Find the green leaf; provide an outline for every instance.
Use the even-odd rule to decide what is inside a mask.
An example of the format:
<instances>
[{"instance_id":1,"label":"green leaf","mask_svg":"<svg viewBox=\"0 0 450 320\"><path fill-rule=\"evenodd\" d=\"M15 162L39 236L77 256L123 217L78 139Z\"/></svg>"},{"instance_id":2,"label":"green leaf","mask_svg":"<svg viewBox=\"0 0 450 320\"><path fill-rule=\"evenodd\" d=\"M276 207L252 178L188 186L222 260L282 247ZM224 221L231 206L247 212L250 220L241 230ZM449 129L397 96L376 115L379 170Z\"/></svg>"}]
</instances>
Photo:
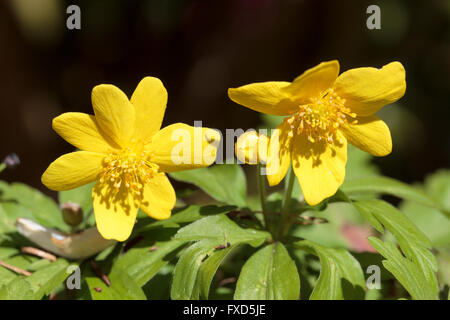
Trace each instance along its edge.
<instances>
[{"instance_id":1,"label":"green leaf","mask_svg":"<svg viewBox=\"0 0 450 320\"><path fill-rule=\"evenodd\" d=\"M50 264L43 268L41 268L37 271L33 272L31 276L27 277L20 276L3 286L0 290L0 300L7 299L30 299L39 300L46 295L48 295L54 290L66 279L69 274L66 271L69 264L65 259L58 259L57 261Z\"/></svg>"},{"instance_id":2,"label":"green leaf","mask_svg":"<svg viewBox=\"0 0 450 320\"><path fill-rule=\"evenodd\" d=\"M417 202L427 206L439 209L443 207L435 200L419 189L412 187L409 185L391 178L380 176L376 176L374 177L369 177L360 179L356 179L347 181L342 185L341 190L349 195L361 193L374 192L382 194L389 194L401 198Z\"/></svg>"},{"instance_id":3,"label":"green leaf","mask_svg":"<svg viewBox=\"0 0 450 320\"><path fill-rule=\"evenodd\" d=\"M221 214L231 212L237 208L234 206L220 206L210 205L204 206L192 205L175 211L169 219L155 221L149 218L147 219L140 219L136 228L139 232L144 232L155 229L160 228L178 228L186 224L197 220L207 216Z\"/></svg>"},{"instance_id":4,"label":"green leaf","mask_svg":"<svg viewBox=\"0 0 450 320\"><path fill-rule=\"evenodd\" d=\"M234 297L237 300L298 300L300 292L300 281L298 272L294 261L292 260L283 244L277 242L267 246L253 254L243 267L238 280Z\"/></svg>"},{"instance_id":5,"label":"green leaf","mask_svg":"<svg viewBox=\"0 0 450 320\"><path fill-rule=\"evenodd\" d=\"M10 184L0 181L0 202L4 210L8 213L9 219L14 219L12 223L14 223L17 217L22 217L29 218L47 227L58 228L65 231L68 231L68 227L64 222L60 211L56 203L51 198L46 196L39 191L21 183L12 183Z\"/></svg>"},{"instance_id":6,"label":"green leaf","mask_svg":"<svg viewBox=\"0 0 450 320\"><path fill-rule=\"evenodd\" d=\"M210 239L223 244L229 243L233 245L236 243L247 243L255 247L259 246L266 240L271 238L271 236L268 232L251 229L243 229L225 215L215 215L213 216L205 217L190 224L179 230L175 236L175 239L186 241L194 241L206 239Z\"/></svg>"},{"instance_id":7,"label":"green leaf","mask_svg":"<svg viewBox=\"0 0 450 320\"><path fill-rule=\"evenodd\" d=\"M363 299L365 284L363 272L359 263L348 251L341 249L328 248L309 241L305 240L294 243L294 246L319 257L321 265L320 275L316 285L310 297L311 300L330 300L353 299Z\"/></svg>"},{"instance_id":8,"label":"green leaf","mask_svg":"<svg viewBox=\"0 0 450 320\"><path fill-rule=\"evenodd\" d=\"M450 248L450 221L441 211L410 201L405 201L400 205L400 209L432 242L434 247L445 247Z\"/></svg>"},{"instance_id":9,"label":"green leaf","mask_svg":"<svg viewBox=\"0 0 450 320\"><path fill-rule=\"evenodd\" d=\"M450 169L441 169L429 176L425 180L425 189L428 194L439 202L447 212L450 212Z\"/></svg>"},{"instance_id":10,"label":"green leaf","mask_svg":"<svg viewBox=\"0 0 450 320\"><path fill-rule=\"evenodd\" d=\"M213 277L221 262L229 252L239 244L230 247L225 249L216 251L216 247L220 245L220 241L213 239L207 239L196 242L184 251L175 267L173 281L171 289L171 298L175 300L185 300L187 299L196 300L200 298L204 299L208 299L209 288Z\"/></svg>"},{"instance_id":11,"label":"green leaf","mask_svg":"<svg viewBox=\"0 0 450 320\"><path fill-rule=\"evenodd\" d=\"M218 165L210 167L170 173L171 177L177 180L193 184L197 186L216 200L223 203L243 207L247 207L246 198L246 179L243 169L237 164L229 164L225 165Z\"/></svg>"},{"instance_id":12,"label":"green leaf","mask_svg":"<svg viewBox=\"0 0 450 320\"><path fill-rule=\"evenodd\" d=\"M240 227L226 216L222 214L203 218L180 229L175 236L174 239L185 242L190 241L198 241L184 251L179 260L175 268L171 294L172 299L192 299L207 298L211 281L221 262L229 252L239 245L246 243L255 246L259 246L266 240L270 238L270 234L266 232L249 229L244 229ZM218 246L226 246L222 249L217 249Z\"/></svg>"},{"instance_id":13,"label":"green leaf","mask_svg":"<svg viewBox=\"0 0 450 320\"><path fill-rule=\"evenodd\" d=\"M0 243L0 259L4 259L9 257L17 253L18 253L19 250L15 248L11 247L3 247L3 243Z\"/></svg>"},{"instance_id":14,"label":"green leaf","mask_svg":"<svg viewBox=\"0 0 450 320\"><path fill-rule=\"evenodd\" d=\"M31 271L30 267L33 263L42 260L36 257L26 255L19 253L11 256L2 258L3 261L11 265L21 269ZM0 267L0 287L10 283L14 279L23 277L12 271L1 266Z\"/></svg>"},{"instance_id":15,"label":"green leaf","mask_svg":"<svg viewBox=\"0 0 450 320\"><path fill-rule=\"evenodd\" d=\"M206 260L204 260L200 267L198 272L197 279L194 290L194 296L199 296L200 299L208 299L210 287L215 274L219 267L222 262L230 252L240 245L235 245L219 250L217 250L211 253Z\"/></svg>"},{"instance_id":16,"label":"green leaf","mask_svg":"<svg viewBox=\"0 0 450 320\"><path fill-rule=\"evenodd\" d=\"M0 288L8 284L15 279L18 278L18 275L14 272L1 266L0 267ZM10 294L8 293L4 293L7 294L9 296ZM1 297L1 293L0 295Z\"/></svg>"},{"instance_id":17,"label":"green leaf","mask_svg":"<svg viewBox=\"0 0 450 320\"><path fill-rule=\"evenodd\" d=\"M411 295L413 299L420 300L435 300L437 297L435 291L434 285L424 279L424 274L420 267L412 261L404 257L394 244L390 242L386 242L374 237L369 237L369 240L372 246L382 255L387 259L382 262L384 267L395 276L395 277Z\"/></svg>"},{"instance_id":18,"label":"green leaf","mask_svg":"<svg viewBox=\"0 0 450 320\"><path fill-rule=\"evenodd\" d=\"M162 234L161 230L156 230L153 232L148 234L148 237L141 241L134 247L130 249L122 256L118 260L113 266L112 270L118 268L133 278L137 285L142 286L146 284L156 273L172 259L174 254L185 242L177 240L170 240L170 236L167 232L169 240L162 240L160 235Z\"/></svg>"},{"instance_id":19,"label":"green leaf","mask_svg":"<svg viewBox=\"0 0 450 320\"><path fill-rule=\"evenodd\" d=\"M432 246L431 242L408 218L397 209L388 203L382 200L365 200L356 202L353 205L360 211L367 215L372 215L388 230L395 235L401 246L406 245L402 249L407 251L404 253L410 253L410 243L426 249Z\"/></svg>"},{"instance_id":20,"label":"green leaf","mask_svg":"<svg viewBox=\"0 0 450 320\"><path fill-rule=\"evenodd\" d=\"M34 272L31 276L25 279L31 284L35 299L41 299L44 295L48 295L62 283L69 275L67 272L67 268L69 265L67 261L63 259L58 259L57 261L52 263L46 267Z\"/></svg>"},{"instance_id":21,"label":"green leaf","mask_svg":"<svg viewBox=\"0 0 450 320\"><path fill-rule=\"evenodd\" d=\"M403 267L409 268L411 273L420 270L421 276L417 278L413 277L409 278L404 276L395 265L400 263L398 254L392 249L392 245L386 242L384 243L372 239L370 243L378 245L377 250L388 260L383 263L390 272L394 274L400 282L411 295L415 299L422 299L418 297L426 296L430 299L436 299L438 294L438 287L436 273L438 268L436 259L430 251L432 245L430 240L403 214L393 206L381 200L367 200L354 203L355 207L362 213L367 216L371 215L388 230L395 236L404 255L403 260ZM418 296L415 287L422 287L422 293ZM409 260L411 263L404 262Z\"/></svg>"},{"instance_id":22,"label":"green leaf","mask_svg":"<svg viewBox=\"0 0 450 320\"><path fill-rule=\"evenodd\" d=\"M109 275L111 286L107 286L102 280L97 277L93 276L86 277L86 281L90 291L93 300L146 300L146 296L138 284L125 272L116 267Z\"/></svg>"},{"instance_id":23,"label":"green leaf","mask_svg":"<svg viewBox=\"0 0 450 320\"><path fill-rule=\"evenodd\" d=\"M34 296L33 290L31 289L31 285L24 279L20 277L17 277L7 285L0 288L0 300L33 300Z\"/></svg>"}]
</instances>

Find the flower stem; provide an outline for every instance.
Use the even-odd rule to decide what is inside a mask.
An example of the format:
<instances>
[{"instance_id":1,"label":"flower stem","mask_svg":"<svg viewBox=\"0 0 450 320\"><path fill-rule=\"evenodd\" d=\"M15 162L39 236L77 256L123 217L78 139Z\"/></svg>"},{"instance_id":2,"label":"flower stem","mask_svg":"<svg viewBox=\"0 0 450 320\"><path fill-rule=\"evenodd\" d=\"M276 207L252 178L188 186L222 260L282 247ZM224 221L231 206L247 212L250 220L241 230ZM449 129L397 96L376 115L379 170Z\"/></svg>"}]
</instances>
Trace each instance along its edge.
<instances>
[{"instance_id":1,"label":"flower stem","mask_svg":"<svg viewBox=\"0 0 450 320\"><path fill-rule=\"evenodd\" d=\"M294 172L293 167L292 169L291 167L289 176L287 182L287 187L285 188L285 192L281 214L281 217L278 229L278 233L277 238L279 239L283 237L284 235L284 230L288 229L284 226L286 225L288 218L289 214L290 202L294 184L296 178Z\"/></svg>"},{"instance_id":2,"label":"flower stem","mask_svg":"<svg viewBox=\"0 0 450 320\"><path fill-rule=\"evenodd\" d=\"M261 174L261 166L259 163L257 166L257 176L259 193L260 197L261 207L264 219L265 228L269 231L269 226L270 228L269 222L267 209L266 202L266 194L264 177Z\"/></svg>"}]
</instances>

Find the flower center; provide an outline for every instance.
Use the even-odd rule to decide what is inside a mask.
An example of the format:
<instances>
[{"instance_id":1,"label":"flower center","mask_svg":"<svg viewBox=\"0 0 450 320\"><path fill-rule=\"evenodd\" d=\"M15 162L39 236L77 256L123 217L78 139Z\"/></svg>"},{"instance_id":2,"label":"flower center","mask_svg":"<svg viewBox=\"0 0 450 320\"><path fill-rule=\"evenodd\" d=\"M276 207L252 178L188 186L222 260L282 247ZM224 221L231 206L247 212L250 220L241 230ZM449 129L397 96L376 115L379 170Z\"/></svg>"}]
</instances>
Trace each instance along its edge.
<instances>
[{"instance_id":1,"label":"flower center","mask_svg":"<svg viewBox=\"0 0 450 320\"><path fill-rule=\"evenodd\" d=\"M143 145L133 145L135 146L125 148L121 150L112 152L105 157L104 162L104 167L100 177L100 183L110 182L113 186L117 193L122 186L137 195L141 195L144 185L150 181L159 171L159 166L149 161L150 156L146 150L144 150Z\"/></svg>"},{"instance_id":2,"label":"flower center","mask_svg":"<svg viewBox=\"0 0 450 320\"><path fill-rule=\"evenodd\" d=\"M307 104L299 106L299 111L286 120L290 126L289 136L293 137L294 133L306 135L308 140L313 143L317 141L323 141L332 144L336 138L336 134L339 127L348 123L356 123L356 114L351 112L349 108L345 106L345 99L340 98L331 88L320 94L319 98L314 98Z\"/></svg>"}]
</instances>

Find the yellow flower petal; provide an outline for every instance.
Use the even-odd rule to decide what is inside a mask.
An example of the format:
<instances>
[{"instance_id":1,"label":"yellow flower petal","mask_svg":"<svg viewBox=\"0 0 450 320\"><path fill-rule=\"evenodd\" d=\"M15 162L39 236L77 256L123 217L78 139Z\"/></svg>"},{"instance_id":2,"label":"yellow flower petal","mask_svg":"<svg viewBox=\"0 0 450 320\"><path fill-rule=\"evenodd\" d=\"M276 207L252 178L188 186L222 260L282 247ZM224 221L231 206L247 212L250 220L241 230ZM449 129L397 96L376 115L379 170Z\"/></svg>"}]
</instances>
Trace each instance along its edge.
<instances>
[{"instance_id":1,"label":"yellow flower petal","mask_svg":"<svg viewBox=\"0 0 450 320\"><path fill-rule=\"evenodd\" d=\"M102 237L106 239L114 239L118 241L124 241L129 238L136 220L137 213L140 203L140 199L135 199L130 191L129 193L127 188L123 187L117 192L111 183L103 183L98 182L94 187L92 191L93 206L97 228Z\"/></svg>"},{"instance_id":2,"label":"yellow flower petal","mask_svg":"<svg viewBox=\"0 0 450 320\"><path fill-rule=\"evenodd\" d=\"M266 168L266 172L269 184L271 186L278 185L285 176L289 168L291 161L291 142L292 138L288 135L291 129L287 121L283 121L272 133L269 143L268 154L269 152Z\"/></svg>"},{"instance_id":3,"label":"yellow flower petal","mask_svg":"<svg viewBox=\"0 0 450 320\"><path fill-rule=\"evenodd\" d=\"M399 62L393 62L384 66L380 69L369 67L352 69L345 72L340 75L334 84L334 88L337 94L342 98L346 99L345 105L349 107L352 111L361 116L365 116L372 115L385 105L395 102L403 96L406 90L405 71L403 65Z\"/></svg>"},{"instance_id":4,"label":"yellow flower petal","mask_svg":"<svg viewBox=\"0 0 450 320\"><path fill-rule=\"evenodd\" d=\"M181 123L177 123L166 127L161 130L153 136L152 141L148 148L151 155L150 161L157 164L163 172L170 172L193 169L211 165L215 160L217 147L220 141L220 135L217 131L207 128L194 127Z\"/></svg>"},{"instance_id":5,"label":"yellow flower petal","mask_svg":"<svg viewBox=\"0 0 450 320\"><path fill-rule=\"evenodd\" d=\"M114 148L118 148L118 145L113 142L106 134L102 133L94 116L88 114L75 112L67 112L53 119L52 126L53 128L61 137L74 146L82 150L101 153L105 153Z\"/></svg>"},{"instance_id":6,"label":"yellow flower petal","mask_svg":"<svg viewBox=\"0 0 450 320\"><path fill-rule=\"evenodd\" d=\"M150 183L146 184L144 187L143 199L141 203L141 209L151 217L160 220L167 219L171 216L171 212L174 206L176 201L176 197L175 192L169 180L164 173L161 173L152 178Z\"/></svg>"},{"instance_id":7,"label":"yellow flower petal","mask_svg":"<svg viewBox=\"0 0 450 320\"><path fill-rule=\"evenodd\" d=\"M285 91L289 93L297 103L297 107L300 104L305 104L309 103L311 98L317 98L324 91L332 87L333 84L337 78L339 73L339 64L337 60L332 60L334 61L323 62L316 66L306 71L298 77L287 87L283 89Z\"/></svg>"},{"instance_id":8,"label":"yellow flower petal","mask_svg":"<svg viewBox=\"0 0 450 320\"><path fill-rule=\"evenodd\" d=\"M348 124L342 127L341 126L341 131L347 138L348 142L362 150L376 156L385 156L392 152L392 141L390 131L385 122L375 116L369 116L367 117L358 117L357 120L358 120L357 124Z\"/></svg>"},{"instance_id":9,"label":"yellow flower petal","mask_svg":"<svg viewBox=\"0 0 450 320\"><path fill-rule=\"evenodd\" d=\"M293 101L292 101L289 93L282 90L289 86L290 82L276 82L265 82L249 84L236 88L229 88L228 91L229 98L233 101L246 107L259 112L275 115L289 115L296 111L298 105Z\"/></svg>"},{"instance_id":10,"label":"yellow flower petal","mask_svg":"<svg viewBox=\"0 0 450 320\"><path fill-rule=\"evenodd\" d=\"M134 133L133 137L139 140L145 141L152 137L160 128L163 120L167 102L167 92L161 81L157 78L153 77L146 77L141 80L134 92L130 100L133 105L134 105L136 114Z\"/></svg>"},{"instance_id":11,"label":"yellow flower petal","mask_svg":"<svg viewBox=\"0 0 450 320\"><path fill-rule=\"evenodd\" d=\"M66 154L60 157L50 164L50 165L43 174L41 179L43 184L47 186L50 189L58 191L69 190L78 187L96 180L102 169L102 163L104 158L103 154L85 151L79 151Z\"/></svg>"},{"instance_id":12,"label":"yellow flower petal","mask_svg":"<svg viewBox=\"0 0 450 320\"><path fill-rule=\"evenodd\" d=\"M92 91L92 103L97 122L103 132L104 132L119 145L123 147L127 145L134 131L135 113L134 107L130 102L125 94L118 88L112 85L103 84L95 87Z\"/></svg>"},{"instance_id":13,"label":"yellow flower petal","mask_svg":"<svg viewBox=\"0 0 450 320\"><path fill-rule=\"evenodd\" d=\"M324 142L310 143L305 136L299 135L295 136L293 143L292 157L293 163L293 168L301 187L306 202L311 205L315 205L319 203L323 200L335 194L339 187L343 183L345 176L345 167L347 160L347 143L345 137L338 132L337 139L342 139L342 143L335 141L333 147Z\"/></svg>"}]
</instances>

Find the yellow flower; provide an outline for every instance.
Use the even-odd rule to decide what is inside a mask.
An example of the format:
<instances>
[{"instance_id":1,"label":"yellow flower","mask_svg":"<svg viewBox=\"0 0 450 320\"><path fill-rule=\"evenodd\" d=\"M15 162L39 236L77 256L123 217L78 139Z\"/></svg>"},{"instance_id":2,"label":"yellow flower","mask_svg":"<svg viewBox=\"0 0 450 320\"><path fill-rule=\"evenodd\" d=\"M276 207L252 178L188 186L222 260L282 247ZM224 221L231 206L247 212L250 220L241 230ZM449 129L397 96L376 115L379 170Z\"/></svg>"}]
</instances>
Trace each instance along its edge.
<instances>
[{"instance_id":1,"label":"yellow flower","mask_svg":"<svg viewBox=\"0 0 450 320\"><path fill-rule=\"evenodd\" d=\"M401 63L392 62L379 69L369 67L352 69L339 75L339 61L328 61L308 70L291 82L267 82L250 84L237 88L230 88L228 92L231 100L256 111L274 115L287 116L273 133L270 140L268 164L268 180L270 185L276 185L284 178L292 162L294 172L298 179L306 201L311 205L316 205L324 199L333 195L344 181L347 158L347 142L375 156L385 156L392 151L392 143L389 127L374 114L385 105L392 103L401 98L406 90L405 71ZM279 143L279 148L274 144Z\"/></svg>"},{"instance_id":2,"label":"yellow flower","mask_svg":"<svg viewBox=\"0 0 450 320\"><path fill-rule=\"evenodd\" d=\"M206 128L196 128L180 123L168 126L160 130L167 103L167 92L160 80L153 77L146 77L139 83L130 100L118 87L104 84L96 86L92 91L92 103L95 115L71 112L63 114L53 119L53 128L65 140L81 150L63 155L53 162L42 175L42 182L49 188L58 191L72 189L97 180L92 192L94 212L98 230L105 239L125 240L130 236L139 207L154 219L166 219L170 217L176 198L174 190L165 173L208 166L215 160L216 146L218 139L214 130ZM184 138L180 149L179 137ZM209 150L210 155L204 155ZM186 134L189 140L185 141ZM180 151L174 154L175 149Z\"/></svg>"},{"instance_id":3,"label":"yellow flower","mask_svg":"<svg viewBox=\"0 0 450 320\"><path fill-rule=\"evenodd\" d=\"M243 133L239 137L235 145L235 152L237 159L243 163L249 164L253 165L261 162L265 163L267 160L267 153L269 142L269 138L263 134L259 134L254 130Z\"/></svg>"}]
</instances>

